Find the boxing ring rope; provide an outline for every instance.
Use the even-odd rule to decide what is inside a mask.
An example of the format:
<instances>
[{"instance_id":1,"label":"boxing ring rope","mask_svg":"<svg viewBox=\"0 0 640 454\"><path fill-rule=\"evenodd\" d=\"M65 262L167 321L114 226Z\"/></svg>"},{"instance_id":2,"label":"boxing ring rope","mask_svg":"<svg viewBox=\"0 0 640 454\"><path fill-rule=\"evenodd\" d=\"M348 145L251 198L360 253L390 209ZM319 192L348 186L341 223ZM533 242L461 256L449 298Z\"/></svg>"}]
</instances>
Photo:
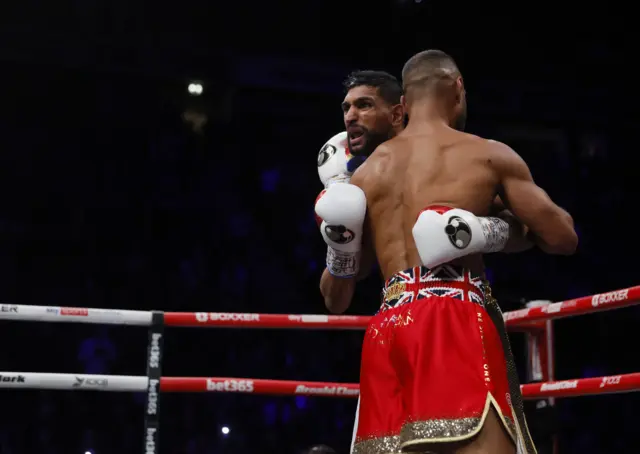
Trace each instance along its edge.
<instances>
[{"instance_id":1,"label":"boxing ring rope","mask_svg":"<svg viewBox=\"0 0 640 454\"><path fill-rule=\"evenodd\" d=\"M196 313L122 310L70 307L36 306L1 304L0 309L0 320L107 324L149 327L146 376L124 376L14 372L0 372L0 388L119 391L146 391L144 444L143 453L157 454L159 439L159 392L209 392L348 397L358 397L359 384L289 381L242 378L161 377L164 326L185 327L364 330L372 317L365 316L272 314L203 312ZM553 398L636 391L640 390L640 373L580 379L553 381L552 320L640 304L640 286L555 303L534 301L524 309L504 313L505 324L510 331L527 331L529 350L529 378L540 382L522 385L524 399L548 399L553 406Z\"/></svg>"},{"instance_id":2,"label":"boxing ring rope","mask_svg":"<svg viewBox=\"0 0 640 454\"><path fill-rule=\"evenodd\" d=\"M164 312L164 326L223 328L323 329L344 330L364 330L372 317L356 315L306 315L284 314L261 314L218 312ZM536 329L540 327L536 322L587 314L640 304L640 285L610 292L553 303L543 306L521 309L504 313L504 320L508 328ZM39 322L64 322L140 326L151 326L152 312L112 309L103 309L72 307L30 306L3 304L0 308L0 320L9 320Z\"/></svg>"},{"instance_id":3,"label":"boxing ring rope","mask_svg":"<svg viewBox=\"0 0 640 454\"><path fill-rule=\"evenodd\" d=\"M313 382L304 381L217 377L162 377L156 385L155 392L206 392L293 396L311 396L357 398L359 394L359 385L355 383ZM59 390L84 390L122 392L138 392L148 390L149 378L145 376L130 376L13 372L0 372L0 388L40 389ZM529 400L556 397L571 397L640 391L640 373L631 373L612 376L607 376L520 385L524 398Z\"/></svg>"}]
</instances>

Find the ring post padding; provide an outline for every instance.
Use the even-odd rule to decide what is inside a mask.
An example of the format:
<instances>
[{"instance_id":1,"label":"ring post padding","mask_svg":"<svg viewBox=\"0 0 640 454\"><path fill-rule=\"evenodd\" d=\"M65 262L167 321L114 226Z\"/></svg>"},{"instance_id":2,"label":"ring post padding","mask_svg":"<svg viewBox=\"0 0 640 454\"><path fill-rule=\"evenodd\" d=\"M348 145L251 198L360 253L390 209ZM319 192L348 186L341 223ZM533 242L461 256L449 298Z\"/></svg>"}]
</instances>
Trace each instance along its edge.
<instances>
[{"instance_id":1,"label":"ring post padding","mask_svg":"<svg viewBox=\"0 0 640 454\"><path fill-rule=\"evenodd\" d=\"M551 328L551 320L544 322L544 328L538 331L526 333L527 347L527 381L532 382L549 381L553 379L549 374L551 370L550 363L551 359L548 354L548 350L550 346L548 340L548 332ZM537 300L526 303L526 308L530 308L548 306L552 302L547 300Z\"/></svg>"},{"instance_id":2,"label":"ring post padding","mask_svg":"<svg viewBox=\"0 0 640 454\"><path fill-rule=\"evenodd\" d=\"M554 359L553 326L552 320L541 321L542 329L535 331L526 332L527 356L527 382L549 382L554 380ZM540 440L541 443L547 443L547 448L550 448L552 454L557 454L558 448L558 442L555 428L553 407L555 406L555 397L551 397L538 400L535 405L537 418L542 418L542 427L538 428L549 437L547 440ZM548 307L552 302L548 300L533 300L525 304L526 309L538 307Z\"/></svg>"},{"instance_id":3,"label":"ring post padding","mask_svg":"<svg viewBox=\"0 0 640 454\"><path fill-rule=\"evenodd\" d=\"M158 454L159 450L159 433L160 387L163 353L164 313L157 311L153 311L149 332L149 336L147 354L147 389L145 411L144 447L143 454Z\"/></svg>"},{"instance_id":4,"label":"ring post padding","mask_svg":"<svg viewBox=\"0 0 640 454\"><path fill-rule=\"evenodd\" d=\"M549 382L555 380L555 373L553 324L553 320L547 320L543 322L543 329L536 332L531 332L526 334L527 344L527 378L528 382ZM534 300L526 303L526 308L532 308L549 306L552 302L548 300ZM555 404L555 400L552 396L547 402L550 406Z\"/></svg>"}]
</instances>

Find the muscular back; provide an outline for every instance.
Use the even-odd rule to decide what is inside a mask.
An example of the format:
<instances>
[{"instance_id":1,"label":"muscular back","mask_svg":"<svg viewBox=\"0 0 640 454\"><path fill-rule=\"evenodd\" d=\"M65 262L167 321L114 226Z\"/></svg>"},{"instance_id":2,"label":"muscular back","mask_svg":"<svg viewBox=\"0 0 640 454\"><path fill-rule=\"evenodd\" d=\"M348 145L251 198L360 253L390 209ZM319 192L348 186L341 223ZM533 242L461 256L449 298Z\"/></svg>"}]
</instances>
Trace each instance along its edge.
<instances>
[{"instance_id":1,"label":"muscular back","mask_svg":"<svg viewBox=\"0 0 640 454\"><path fill-rule=\"evenodd\" d=\"M492 167L489 142L478 137L456 131L442 126L428 132L417 134L406 131L379 147L355 174L352 183L362 187L367 197L367 214L371 238L385 280L396 272L421 264L412 236L412 228L420 212L428 205L439 204L467 210L479 216L488 215L498 190L499 179ZM458 263L480 273L483 269L482 256L467 256Z\"/></svg>"}]
</instances>

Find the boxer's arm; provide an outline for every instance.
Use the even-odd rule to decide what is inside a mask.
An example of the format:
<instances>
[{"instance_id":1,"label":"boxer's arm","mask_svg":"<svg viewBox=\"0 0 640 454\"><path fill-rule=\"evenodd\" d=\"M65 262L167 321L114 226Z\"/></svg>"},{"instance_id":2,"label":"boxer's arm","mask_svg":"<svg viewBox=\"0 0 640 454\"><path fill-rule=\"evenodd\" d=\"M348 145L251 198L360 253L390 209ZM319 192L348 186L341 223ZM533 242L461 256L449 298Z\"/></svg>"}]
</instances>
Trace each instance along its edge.
<instances>
[{"instance_id":1,"label":"boxer's arm","mask_svg":"<svg viewBox=\"0 0 640 454\"><path fill-rule=\"evenodd\" d=\"M376 258L369 227L368 216L365 219L362 244L362 248L360 254L360 263L358 275L352 278L342 278L334 276L325 268L321 277L320 284L320 291L324 299L325 306L331 313L338 314L344 313L350 305L355 291L356 282L365 278L369 275L375 263Z\"/></svg>"},{"instance_id":2,"label":"boxer's arm","mask_svg":"<svg viewBox=\"0 0 640 454\"><path fill-rule=\"evenodd\" d=\"M574 227L572 218L568 213L553 202L544 190L535 184L530 171L523 159L509 147L504 144L494 142L489 144L492 148L492 161L497 171L501 186L500 195L506 206L530 231L528 235L537 246L545 252L551 254L570 255L574 253L577 247L578 239Z\"/></svg>"},{"instance_id":3,"label":"boxer's arm","mask_svg":"<svg viewBox=\"0 0 640 454\"><path fill-rule=\"evenodd\" d=\"M355 282L368 275L371 268L370 254L368 245L366 230L363 234L363 244L360 252L358 272L357 276L350 278L333 276L325 267L320 280L320 290L327 308L331 313L343 313L349 306L355 290ZM320 179L326 189L333 184L348 182L354 169L350 169L346 159L347 133L343 131L335 135L325 143L318 155L318 171Z\"/></svg>"},{"instance_id":4,"label":"boxer's arm","mask_svg":"<svg viewBox=\"0 0 640 454\"><path fill-rule=\"evenodd\" d=\"M320 291L324 299L325 306L331 313L340 314L347 310L353 297L355 290L356 278L339 278L333 275L325 268L321 277L320 284Z\"/></svg>"},{"instance_id":5,"label":"boxer's arm","mask_svg":"<svg viewBox=\"0 0 640 454\"><path fill-rule=\"evenodd\" d=\"M494 216L503 220L509 224L509 238L504 248L501 252L504 253L516 253L523 252L530 249L534 246L528 227L515 217L512 212L507 209L499 195L495 199L490 212L490 216Z\"/></svg>"}]
</instances>

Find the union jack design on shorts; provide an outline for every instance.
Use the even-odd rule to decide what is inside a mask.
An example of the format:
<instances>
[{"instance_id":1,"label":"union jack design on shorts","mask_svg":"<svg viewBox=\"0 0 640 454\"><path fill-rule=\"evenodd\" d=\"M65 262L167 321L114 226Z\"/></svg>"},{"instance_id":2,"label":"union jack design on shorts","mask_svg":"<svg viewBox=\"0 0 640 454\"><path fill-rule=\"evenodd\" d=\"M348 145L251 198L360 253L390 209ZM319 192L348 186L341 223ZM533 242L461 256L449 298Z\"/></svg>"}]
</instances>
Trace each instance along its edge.
<instances>
[{"instance_id":1,"label":"union jack design on shorts","mask_svg":"<svg viewBox=\"0 0 640 454\"><path fill-rule=\"evenodd\" d=\"M464 301L469 301L480 305L484 304L486 282L481 276L473 274L467 268L451 265L441 265L432 269L424 267L415 267L397 273L386 282L382 292L382 304L379 312L395 307L410 303L419 299L434 297L449 297Z\"/></svg>"}]
</instances>

